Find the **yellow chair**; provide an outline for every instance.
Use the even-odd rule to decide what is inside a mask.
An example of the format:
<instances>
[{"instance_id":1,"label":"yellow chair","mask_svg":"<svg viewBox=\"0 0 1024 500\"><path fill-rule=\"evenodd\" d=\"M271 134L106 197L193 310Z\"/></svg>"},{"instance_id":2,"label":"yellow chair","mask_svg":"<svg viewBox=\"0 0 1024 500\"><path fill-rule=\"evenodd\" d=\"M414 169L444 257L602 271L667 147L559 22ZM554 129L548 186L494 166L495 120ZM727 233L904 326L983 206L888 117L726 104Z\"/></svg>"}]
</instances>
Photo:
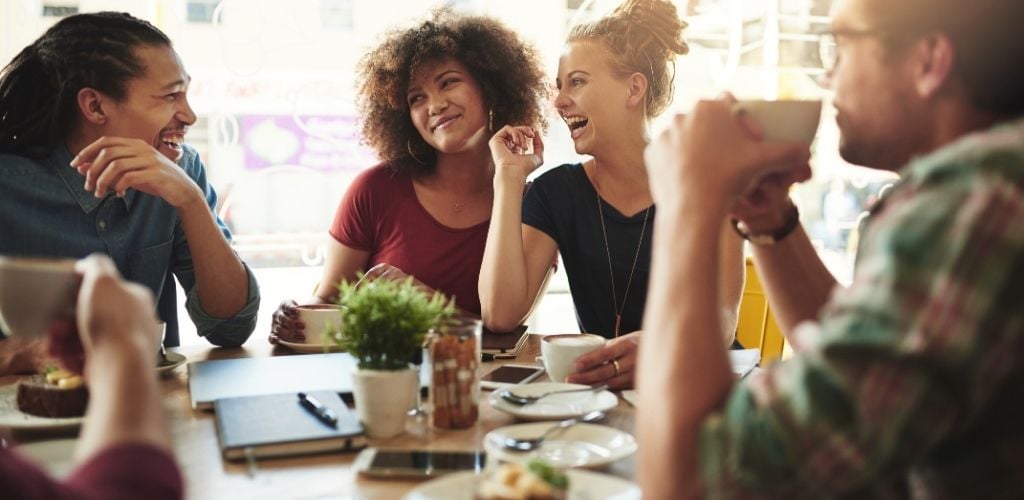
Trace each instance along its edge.
<instances>
[{"instance_id":1,"label":"yellow chair","mask_svg":"<svg viewBox=\"0 0 1024 500\"><path fill-rule=\"evenodd\" d=\"M746 261L746 280L740 303L737 327L737 341L745 348L759 348L761 367L766 366L783 356L785 341L772 313L752 260L748 257Z\"/></svg>"}]
</instances>

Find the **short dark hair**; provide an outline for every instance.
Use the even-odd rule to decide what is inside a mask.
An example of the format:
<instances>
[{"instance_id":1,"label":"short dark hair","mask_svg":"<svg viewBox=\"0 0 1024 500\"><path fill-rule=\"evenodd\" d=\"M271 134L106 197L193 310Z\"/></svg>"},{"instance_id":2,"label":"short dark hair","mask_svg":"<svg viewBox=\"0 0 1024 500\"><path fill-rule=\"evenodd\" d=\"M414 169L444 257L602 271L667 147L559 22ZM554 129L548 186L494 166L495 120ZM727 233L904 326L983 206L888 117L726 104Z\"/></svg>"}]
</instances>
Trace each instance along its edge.
<instances>
[{"instance_id":1,"label":"short dark hair","mask_svg":"<svg viewBox=\"0 0 1024 500\"><path fill-rule=\"evenodd\" d=\"M963 84L973 105L983 111L1004 117L1013 117L1024 114L1024 65L1019 62L1024 53L1024 37L1020 32L1020 24L1024 16L1024 1L1017 0L866 0L870 14L879 24L878 28L897 37L918 37L933 33L944 33L951 41L954 48L954 61L953 76Z\"/></svg>"},{"instance_id":2,"label":"short dark hair","mask_svg":"<svg viewBox=\"0 0 1024 500\"><path fill-rule=\"evenodd\" d=\"M542 111L548 94L543 68L535 49L521 40L516 34L495 19L481 16L460 16L447 9L433 11L429 19L412 28L393 30L386 35L382 43L363 57L359 64L360 82L356 101L361 115L363 141L375 150L380 158L397 169L421 173L433 171L437 152L424 141L410 119L406 93L413 74L426 64L451 57L466 66L483 91L485 102L493 114L491 122L494 131L508 124L530 124L545 128L547 124Z\"/></svg>"},{"instance_id":3,"label":"short dark hair","mask_svg":"<svg viewBox=\"0 0 1024 500\"><path fill-rule=\"evenodd\" d=\"M38 158L46 156L66 136L77 121L77 94L81 88L90 87L119 100L125 96L127 82L145 73L145 68L133 51L140 45L171 45L169 38L152 24L125 13L100 12L69 16L56 23L34 42L22 50L0 73L0 152Z\"/></svg>"}]
</instances>

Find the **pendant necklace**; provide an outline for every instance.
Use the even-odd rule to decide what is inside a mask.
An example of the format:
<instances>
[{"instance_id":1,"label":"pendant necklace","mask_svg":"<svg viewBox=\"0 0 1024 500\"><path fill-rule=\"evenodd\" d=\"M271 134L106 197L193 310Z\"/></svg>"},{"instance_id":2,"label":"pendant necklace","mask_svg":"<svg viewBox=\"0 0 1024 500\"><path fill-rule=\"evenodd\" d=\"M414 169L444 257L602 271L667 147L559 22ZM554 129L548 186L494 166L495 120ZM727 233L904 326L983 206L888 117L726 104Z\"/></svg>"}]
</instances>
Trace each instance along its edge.
<instances>
[{"instance_id":1,"label":"pendant necklace","mask_svg":"<svg viewBox=\"0 0 1024 500\"><path fill-rule=\"evenodd\" d=\"M600 196L598 178L598 170L595 163L594 178L595 190L604 244L608 261L608 266L613 298L613 304L615 315L615 321L614 334L615 338L619 337L623 310L627 302L632 280L634 276L639 255L642 245L651 207L646 208L640 235L629 276L627 282L621 306L618 302L613 269L603 212L602 201Z\"/></svg>"}]
</instances>

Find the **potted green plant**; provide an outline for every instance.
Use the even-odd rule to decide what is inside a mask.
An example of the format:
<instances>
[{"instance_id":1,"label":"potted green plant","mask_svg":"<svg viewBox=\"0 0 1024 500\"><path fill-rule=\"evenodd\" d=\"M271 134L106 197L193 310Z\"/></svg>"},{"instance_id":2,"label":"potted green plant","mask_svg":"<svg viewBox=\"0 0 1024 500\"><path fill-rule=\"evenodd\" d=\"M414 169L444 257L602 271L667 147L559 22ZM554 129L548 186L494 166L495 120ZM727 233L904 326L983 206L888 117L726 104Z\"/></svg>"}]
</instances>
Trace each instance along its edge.
<instances>
[{"instance_id":1,"label":"potted green plant","mask_svg":"<svg viewBox=\"0 0 1024 500\"><path fill-rule=\"evenodd\" d=\"M405 418L414 403L413 397L418 395L418 372L410 362L421 349L426 333L455 314L455 305L441 293L425 294L410 278L403 281L380 280L358 284L342 283L339 287L339 302L345 304L341 324L326 333L328 342L335 344L351 354L357 361L357 368L353 376L353 391L356 409L370 438L386 438L395 436L404 432Z\"/></svg>"}]
</instances>

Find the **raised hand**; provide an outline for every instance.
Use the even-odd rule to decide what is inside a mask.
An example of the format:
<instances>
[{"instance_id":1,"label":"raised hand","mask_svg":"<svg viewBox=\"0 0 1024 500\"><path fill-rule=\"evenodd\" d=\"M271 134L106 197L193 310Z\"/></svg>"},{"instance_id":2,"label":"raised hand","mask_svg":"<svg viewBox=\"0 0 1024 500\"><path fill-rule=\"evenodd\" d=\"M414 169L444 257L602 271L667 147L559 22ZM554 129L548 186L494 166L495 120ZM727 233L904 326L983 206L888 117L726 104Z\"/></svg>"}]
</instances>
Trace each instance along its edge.
<instances>
[{"instance_id":1,"label":"raised hand","mask_svg":"<svg viewBox=\"0 0 1024 500\"><path fill-rule=\"evenodd\" d=\"M498 173L515 175L524 179L532 172L543 164L544 145L539 132L530 126L504 126L488 141L495 167Z\"/></svg>"},{"instance_id":2,"label":"raised hand","mask_svg":"<svg viewBox=\"0 0 1024 500\"><path fill-rule=\"evenodd\" d=\"M85 177L85 189L94 192L97 197L103 197L110 191L122 196L129 188L162 198L174 207L178 208L203 197L198 187L185 172L167 157L142 140L119 137L103 137L86 146L71 162L71 166Z\"/></svg>"}]
</instances>

